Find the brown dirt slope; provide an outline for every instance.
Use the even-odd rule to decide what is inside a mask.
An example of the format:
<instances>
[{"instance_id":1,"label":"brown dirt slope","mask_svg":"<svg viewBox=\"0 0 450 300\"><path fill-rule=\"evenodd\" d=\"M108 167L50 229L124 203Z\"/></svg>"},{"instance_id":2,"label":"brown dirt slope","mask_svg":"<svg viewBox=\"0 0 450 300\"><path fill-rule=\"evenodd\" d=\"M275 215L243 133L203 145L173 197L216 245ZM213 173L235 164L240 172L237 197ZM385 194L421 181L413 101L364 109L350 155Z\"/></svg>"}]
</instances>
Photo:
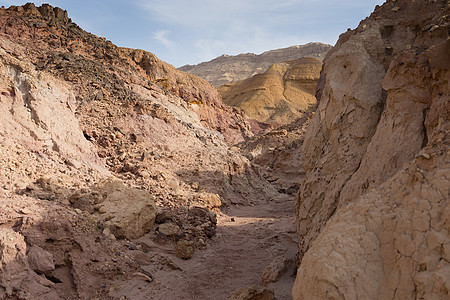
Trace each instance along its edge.
<instances>
[{"instance_id":1,"label":"brown dirt slope","mask_svg":"<svg viewBox=\"0 0 450 300\"><path fill-rule=\"evenodd\" d=\"M297 60L278 63L271 66L267 71L262 74L258 74L248 79L231 84L224 85L218 88L224 102L230 106L237 107L243 110L249 118L262 122L276 124L287 124L293 122L296 118L300 117L307 111L314 107L316 103L315 92L316 86L319 78L322 62L314 58L309 58L305 57Z\"/></svg>"},{"instance_id":2,"label":"brown dirt slope","mask_svg":"<svg viewBox=\"0 0 450 300\"><path fill-rule=\"evenodd\" d=\"M447 299L449 293L450 251L449 191L450 163L449 159L450 131L449 100L450 7L447 1L410 1L398 0L388 2L378 8L354 30L342 34L335 48L330 51L324 61L324 85L319 105L305 137L303 159L306 177L301 186L297 204L297 224L301 261L293 294L293 299L321 299L325 298L346 299L368 298L373 299Z\"/></svg>"},{"instance_id":3,"label":"brown dirt slope","mask_svg":"<svg viewBox=\"0 0 450 300\"><path fill-rule=\"evenodd\" d=\"M252 53L240 54L235 56L223 55L210 61L201 63L197 65L188 65L178 68L183 71L198 75L206 80L216 87L249 78L257 74L265 72L271 65L285 61L296 60L303 57L313 57L322 60L327 52L333 47L330 45L314 42L308 44L268 51L258 55Z\"/></svg>"}]
</instances>

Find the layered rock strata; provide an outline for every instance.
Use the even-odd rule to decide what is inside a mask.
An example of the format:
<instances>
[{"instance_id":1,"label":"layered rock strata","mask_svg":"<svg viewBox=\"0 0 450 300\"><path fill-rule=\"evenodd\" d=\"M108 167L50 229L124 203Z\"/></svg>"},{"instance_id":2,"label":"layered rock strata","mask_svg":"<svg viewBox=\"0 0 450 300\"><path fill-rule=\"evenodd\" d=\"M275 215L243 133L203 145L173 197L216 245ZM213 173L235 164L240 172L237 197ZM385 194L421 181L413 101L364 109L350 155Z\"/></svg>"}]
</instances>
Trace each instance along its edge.
<instances>
[{"instance_id":1,"label":"layered rock strata","mask_svg":"<svg viewBox=\"0 0 450 300\"><path fill-rule=\"evenodd\" d=\"M235 56L223 55L210 61L201 63L197 65L188 65L178 68L183 71L198 75L209 82L216 87L249 78L257 74L263 73L268 70L271 65L285 61L296 60L305 57L311 57L323 60L325 55L333 46L315 42L303 45L299 45L275 50L267 51L259 55L251 53L241 54Z\"/></svg>"},{"instance_id":2,"label":"layered rock strata","mask_svg":"<svg viewBox=\"0 0 450 300\"><path fill-rule=\"evenodd\" d=\"M281 125L289 124L309 111L313 110L316 104L315 91L322 65L321 61L314 58L302 58L297 60L284 62L272 65L267 71L262 74L258 74L248 79L231 84L227 84L222 86L218 89L224 102L228 105L242 109L250 119L254 119L260 122Z\"/></svg>"}]
</instances>

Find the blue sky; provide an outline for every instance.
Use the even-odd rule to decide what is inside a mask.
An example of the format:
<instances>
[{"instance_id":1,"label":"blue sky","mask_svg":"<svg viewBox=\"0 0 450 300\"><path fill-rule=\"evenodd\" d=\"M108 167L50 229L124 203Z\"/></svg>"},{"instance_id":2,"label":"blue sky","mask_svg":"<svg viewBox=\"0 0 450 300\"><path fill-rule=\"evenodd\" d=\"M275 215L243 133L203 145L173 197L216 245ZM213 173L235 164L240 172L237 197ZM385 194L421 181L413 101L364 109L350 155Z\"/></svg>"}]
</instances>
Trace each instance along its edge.
<instances>
[{"instance_id":1,"label":"blue sky","mask_svg":"<svg viewBox=\"0 0 450 300\"><path fill-rule=\"evenodd\" d=\"M119 46L144 49L155 54L161 59L178 67L187 64L195 64L212 59L223 54L233 55L250 52L259 53L269 50L308 43L313 41L334 44L340 34L350 28L354 28L373 11L375 5L380 5L385 1L377 0L246 0L87 0L51 0L49 1L33 1L37 5L47 3L68 10L69 17L82 28L89 32L106 38ZM1 0L0 4L7 7L11 5L21 5L30 1Z\"/></svg>"}]
</instances>

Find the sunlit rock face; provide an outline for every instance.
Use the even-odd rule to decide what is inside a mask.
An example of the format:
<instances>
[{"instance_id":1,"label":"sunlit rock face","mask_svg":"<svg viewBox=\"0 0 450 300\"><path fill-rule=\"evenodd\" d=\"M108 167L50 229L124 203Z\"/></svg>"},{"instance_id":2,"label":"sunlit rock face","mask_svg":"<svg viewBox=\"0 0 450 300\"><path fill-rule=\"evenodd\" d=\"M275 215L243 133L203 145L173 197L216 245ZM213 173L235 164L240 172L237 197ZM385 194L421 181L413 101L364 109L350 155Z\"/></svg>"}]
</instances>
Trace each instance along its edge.
<instances>
[{"instance_id":1,"label":"sunlit rock face","mask_svg":"<svg viewBox=\"0 0 450 300\"><path fill-rule=\"evenodd\" d=\"M449 206L449 96L449 7L447 1L390 1L379 7L355 29L342 34L337 44L325 57L323 75L325 83L321 90L318 108L305 137L302 163L307 175L300 187L296 208L297 214L297 227L301 262L293 292L293 299L355 299L360 298L383 299L445 298L448 293L449 259Z\"/></svg>"}]
</instances>

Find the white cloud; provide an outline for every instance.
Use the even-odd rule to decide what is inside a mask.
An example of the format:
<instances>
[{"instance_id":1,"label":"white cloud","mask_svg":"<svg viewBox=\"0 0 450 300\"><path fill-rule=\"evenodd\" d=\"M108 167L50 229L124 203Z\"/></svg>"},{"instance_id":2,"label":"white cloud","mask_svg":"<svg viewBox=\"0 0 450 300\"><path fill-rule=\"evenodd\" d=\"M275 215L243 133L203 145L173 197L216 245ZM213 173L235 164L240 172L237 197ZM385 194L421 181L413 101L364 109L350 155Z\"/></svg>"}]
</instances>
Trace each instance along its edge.
<instances>
[{"instance_id":1,"label":"white cloud","mask_svg":"<svg viewBox=\"0 0 450 300\"><path fill-rule=\"evenodd\" d=\"M162 44L169 49L172 49L176 44L171 40L169 38L170 31L168 30L156 30L152 35L154 39Z\"/></svg>"}]
</instances>

